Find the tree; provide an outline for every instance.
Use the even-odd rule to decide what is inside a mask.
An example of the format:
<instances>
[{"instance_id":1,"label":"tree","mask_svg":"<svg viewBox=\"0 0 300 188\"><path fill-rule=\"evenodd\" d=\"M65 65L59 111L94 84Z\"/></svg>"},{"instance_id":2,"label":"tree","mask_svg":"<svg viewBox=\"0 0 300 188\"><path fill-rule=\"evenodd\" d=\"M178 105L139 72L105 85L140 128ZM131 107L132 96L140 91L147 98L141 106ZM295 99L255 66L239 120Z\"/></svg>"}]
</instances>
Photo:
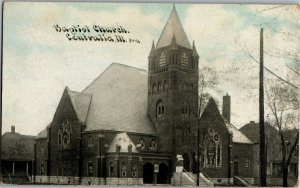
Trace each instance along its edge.
<instances>
[{"instance_id":1,"label":"tree","mask_svg":"<svg viewBox=\"0 0 300 188\"><path fill-rule=\"evenodd\" d=\"M199 70L199 74L198 89L199 87L198 94L198 111L196 115L197 119L199 120L203 112L208 101L211 96L208 92L209 89L215 89L219 82L217 72L213 69L209 67L204 67ZM199 177L201 162L201 158L200 157L204 151L204 144L208 137L208 126L200 126L198 123L197 136L198 157L197 162L198 160L197 169L197 186L199 186Z\"/></svg>"},{"instance_id":2,"label":"tree","mask_svg":"<svg viewBox=\"0 0 300 188\"><path fill-rule=\"evenodd\" d=\"M297 98L297 93L296 89L291 87L287 85L278 84L270 87L268 91L266 92L267 96L266 102L271 112L272 118L271 122L278 130L281 144L282 166L282 179L284 187L288 186L288 171L293 155L298 143L299 137L299 130L295 131L296 133L288 136L284 134L286 130L292 128L296 128L295 126L300 121L297 119L297 115L299 108L299 102Z\"/></svg>"}]
</instances>

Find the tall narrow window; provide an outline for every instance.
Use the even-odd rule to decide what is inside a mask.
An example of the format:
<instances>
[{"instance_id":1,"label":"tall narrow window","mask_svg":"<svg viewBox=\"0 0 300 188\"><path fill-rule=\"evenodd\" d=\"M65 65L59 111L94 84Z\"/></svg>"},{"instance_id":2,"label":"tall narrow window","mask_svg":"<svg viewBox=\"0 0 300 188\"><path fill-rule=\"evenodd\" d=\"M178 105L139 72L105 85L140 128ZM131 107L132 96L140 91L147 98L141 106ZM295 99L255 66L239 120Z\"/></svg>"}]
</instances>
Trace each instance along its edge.
<instances>
[{"instance_id":1,"label":"tall narrow window","mask_svg":"<svg viewBox=\"0 0 300 188\"><path fill-rule=\"evenodd\" d=\"M157 103L156 108L156 118L158 119L162 119L164 115L165 111L163 103L160 99Z\"/></svg>"},{"instance_id":2,"label":"tall narrow window","mask_svg":"<svg viewBox=\"0 0 300 188\"><path fill-rule=\"evenodd\" d=\"M44 164L41 164L40 169L40 174L43 175L44 173Z\"/></svg>"},{"instance_id":3,"label":"tall narrow window","mask_svg":"<svg viewBox=\"0 0 300 188\"><path fill-rule=\"evenodd\" d=\"M184 53L186 52L182 53L181 58L181 62L182 66L188 66L188 57L186 53Z\"/></svg>"},{"instance_id":4,"label":"tall narrow window","mask_svg":"<svg viewBox=\"0 0 300 188\"><path fill-rule=\"evenodd\" d=\"M139 140L140 144L141 150L145 150L146 149L145 144L145 142L143 138L142 138Z\"/></svg>"},{"instance_id":5,"label":"tall narrow window","mask_svg":"<svg viewBox=\"0 0 300 188\"><path fill-rule=\"evenodd\" d=\"M164 52L162 52L160 57L160 61L159 65L161 66L165 66L166 64L166 56Z\"/></svg>"},{"instance_id":6,"label":"tall narrow window","mask_svg":"<svg viewBox=\"0 0 300 188\"><path fill-rule=\"evenodd\" d=\"M109 171L110 177L113 177L114 175L114 167L112 161L109 166Z\"/></svg>"},{"instance_id":7,"label":"tall narrow window","mask_svg":"<svg viewBox=\"0 0 300 188\"><path fill-rule=\"evenodd\" d=\"M93 176L93 163L92 162L88 162L88 167L87 165L88 169L87 175L89 176Z\"/></svg>"},{"instance_id":8,"label":"tall narrow window","mask_svg":"<svg viewBox=\"0 0 300 188\"><path fill-rule=\"evenodd\" d=\"M157 149L157 145L155 140L153 138L151 142L150 141L150 145L149 149L152 150L156 150Z\"/></svg>"},{"instance_id":9,"label":"tall narrow window","mask_svg":"<svg viewBox=\"0 0 300 188\"><path fill-rule=\"evenodd\" d=\"M168 85L166 80L165 79L163 86L163 91L166 91L168 89Z\"/></svg>"},{"instance_id":10,"label":"tall narrow window","mask_svg":"<svg viewBox=\"0 0 300 188\"><path fill-rule=\"evenodd\" d=\"M88 139L88 147L93 147L93 138L90 136Z\"/></svg>"},{"instance_id":11,"label":"tall narrow window","mask_svg":"<svg viewBox=\"0 0 300 188\"><path fill-rule=\"evenodd\" d=\"M137 177L137 166L134 162L132 165L132 177Z\"/></svg>"},{"instance_id":12,"label":"tall narrow window","mask_svg":"<svg viewBox=\"0 0 300 188\"><path fill-rule=\"evenodd\" d=\"M216 162L216 167L220 167L221 165L221 145L222 144L218 143L215 145L217 146L216 149L216 157L217 155Z\"/></svg>"},{"instance_id":13,"label":"tall narrow window","mask_svg":"<svg viewBox=\"0 0 300 188\"><path fill-rule=\"evenodd\" d=\"M245 160L245 168L249 168L250 166L250 161L247 157Z\"/></svg>"},{"instance_id":14,"label":"tall narrow window","mask_svg":"<svg viewBox=\"0 0 300 188\"><path fill-rule=\"evenodd\" d=\"M126 164L123 162L121 166L121 173L122 177L126 177L127 175L127 171Z\"/></svg>"},{"instance_id":15,"label":"tall narrow window","mask_svg":"<svg viewBox=\"0 0 300 188\"><path fill-rule=\"evenodd\" d=\"M208 161L207 166L210 167L214 167L215 165L216 150L214 141L210 141L207 147L207 155Z\"/></svg>"},{"instance_id":16,"label":"tall narrow window","mask_svg":"<svg viewBox=\"0 0 300 188\"><path fill-rule=\"evenodd\" d=\"M70 144L71 138L70 136L72 132L72 128L71 125L67 119L65 120L59 125L58 138L58 143L59 147L63 149L68 148L69 144Z\"/></svg>"},{"instance_id":17,"label":"tall narrow window","mask_svg":"<svg viewBox=\"0 0 300 188\"><path fill-rule=\"evenodd\" d=\"M154 83L152 87L152 92L156 92L157 91L157 87L155 83Z\"/></svg>"},{"instance_id":18,"label":"tall narrow window","mask_svg":"<svg viewBox=\"0 0 300 188\"><path fill-rule=\"evenodd\" d=\"M182 117L187 117L189 114L189 106L187 102L185 102L183 103L182 112Z\"/></svg>"},{"instance_id":19,"label":"tall narrow window","mask_svg":"<svg viewBox=\"0 0 300 188\"><path fill-rule=\"evenodd\" d=\"M215 132L217 131L210 131L209 135L210 137L210 139L206 145L207 145L204 152L205 154L204 165L206 165L208 167L221 167L222 165L222 144L219 135Z\"/></svg>"},{"instance_id":20,"label":"tall narrow window","mask_svg":"<svg viewBox=\"0 0 300 188\"><path fill-rule=\"evenodd\" d=\"M162 85L160 81L158 84L158 89L157 87L158 91L162 91L163 90L163 86Z\"/></svg>"}]
</instances>

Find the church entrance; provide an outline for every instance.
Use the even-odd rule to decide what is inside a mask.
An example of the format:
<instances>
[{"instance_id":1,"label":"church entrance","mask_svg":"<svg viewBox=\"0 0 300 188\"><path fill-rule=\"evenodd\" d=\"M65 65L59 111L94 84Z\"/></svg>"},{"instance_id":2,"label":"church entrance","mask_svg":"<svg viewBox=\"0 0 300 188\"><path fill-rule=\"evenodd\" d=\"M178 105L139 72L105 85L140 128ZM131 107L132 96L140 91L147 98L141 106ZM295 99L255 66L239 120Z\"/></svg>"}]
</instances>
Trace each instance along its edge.
<instances>
[{"instance_id":1,"label":"church entrance","mask_svg":"<svg viewBox=\"0 0 300 188\"><path fill-rule=\"evenodd\" d=\"M159 172L157 176L157 184L167 184L168 182L168 166L166 164L162 163L159 166Z\"/></svg>"},{"instance_id":2,"label":"church entrance","mask_svg":"<svg viewBox=\"0 0 300 188\"><path fill-rule=\"evenodd\" d=\"M183 159L183 167L186 171L190 172L190 164L189 155L186 153L185 153L182 155Z\"/></svg>"},{"instance_id":3,"label":"church entrance","mask_svg":"<svg viewBox=\"0 0 300 188\"><path fill-rule=\"evenodd\" d=\"M143 169L143 183L146 184L152 184L153 182L154 167L153 164L149 163L145 163L147 164L144 164Z\"/></svg>"}]
</instances>

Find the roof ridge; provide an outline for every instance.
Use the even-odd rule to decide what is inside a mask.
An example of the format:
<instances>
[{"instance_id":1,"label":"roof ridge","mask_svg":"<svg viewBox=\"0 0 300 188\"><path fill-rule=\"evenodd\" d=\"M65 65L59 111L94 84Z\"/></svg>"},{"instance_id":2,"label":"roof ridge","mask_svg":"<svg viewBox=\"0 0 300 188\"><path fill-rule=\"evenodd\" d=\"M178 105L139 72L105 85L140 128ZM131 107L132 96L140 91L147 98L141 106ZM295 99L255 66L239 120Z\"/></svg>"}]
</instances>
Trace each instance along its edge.
<instances>
[{"instance_id":1,"label":"roof ridge","mask_svg":"<svg viewBox=\"0 0 300 188\"><path fill-rule=\"evenodd\" d=\"M93 95L89 93L85 93L78 91L70 90L69 88L69 92L82 95L88 95L92 96Z\"/></svg>"},{"instance_id":2,"label":"roof ridge","mask_svg":"<svg viewBox=\"0 0 300 188\"><path fill-rule=\"evenodd\" d=\"M123 64L114 62L112 63L101 72L90 84L81 91L82 93L86 93L84 92L99 79L101 78L103 74L113 66L119 65L120 66L128 68L132 68L142 71L146 72L148 71L140 68L139 68Z\"/></svg>"}]
</instances>

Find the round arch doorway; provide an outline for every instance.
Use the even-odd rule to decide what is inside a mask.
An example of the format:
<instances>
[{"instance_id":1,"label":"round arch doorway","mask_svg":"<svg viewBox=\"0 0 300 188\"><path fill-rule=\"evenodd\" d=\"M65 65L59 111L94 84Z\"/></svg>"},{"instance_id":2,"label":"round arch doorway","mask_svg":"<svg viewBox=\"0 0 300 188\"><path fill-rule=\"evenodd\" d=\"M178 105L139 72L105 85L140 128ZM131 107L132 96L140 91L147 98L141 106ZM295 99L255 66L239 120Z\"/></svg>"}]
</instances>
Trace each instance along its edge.
<instances>
[{"instance_id":1,"label":"round arch doorway","mask_svg":"<svg viewBox=\"0 0 300 188\"><path fill-rule=\"evenodd\" d=\"M143 183L146 184L152 184L153 182L154 172L154 168L153 164L149 163L145 163L147 164L144 164L143 169Z\"/></svg>"},{"instance_id":2,"label":"round arch doorway","mask_svg":"<svg viewBox=\"0 0 300 188\"><path fill-rule=\"evenodd\" d=\"M157 175L157 184L167 184L168 182L168 177L169 169L167 165L163 163L162 162L159 166L159 173Z\"/></svg>"}]
</instances>

